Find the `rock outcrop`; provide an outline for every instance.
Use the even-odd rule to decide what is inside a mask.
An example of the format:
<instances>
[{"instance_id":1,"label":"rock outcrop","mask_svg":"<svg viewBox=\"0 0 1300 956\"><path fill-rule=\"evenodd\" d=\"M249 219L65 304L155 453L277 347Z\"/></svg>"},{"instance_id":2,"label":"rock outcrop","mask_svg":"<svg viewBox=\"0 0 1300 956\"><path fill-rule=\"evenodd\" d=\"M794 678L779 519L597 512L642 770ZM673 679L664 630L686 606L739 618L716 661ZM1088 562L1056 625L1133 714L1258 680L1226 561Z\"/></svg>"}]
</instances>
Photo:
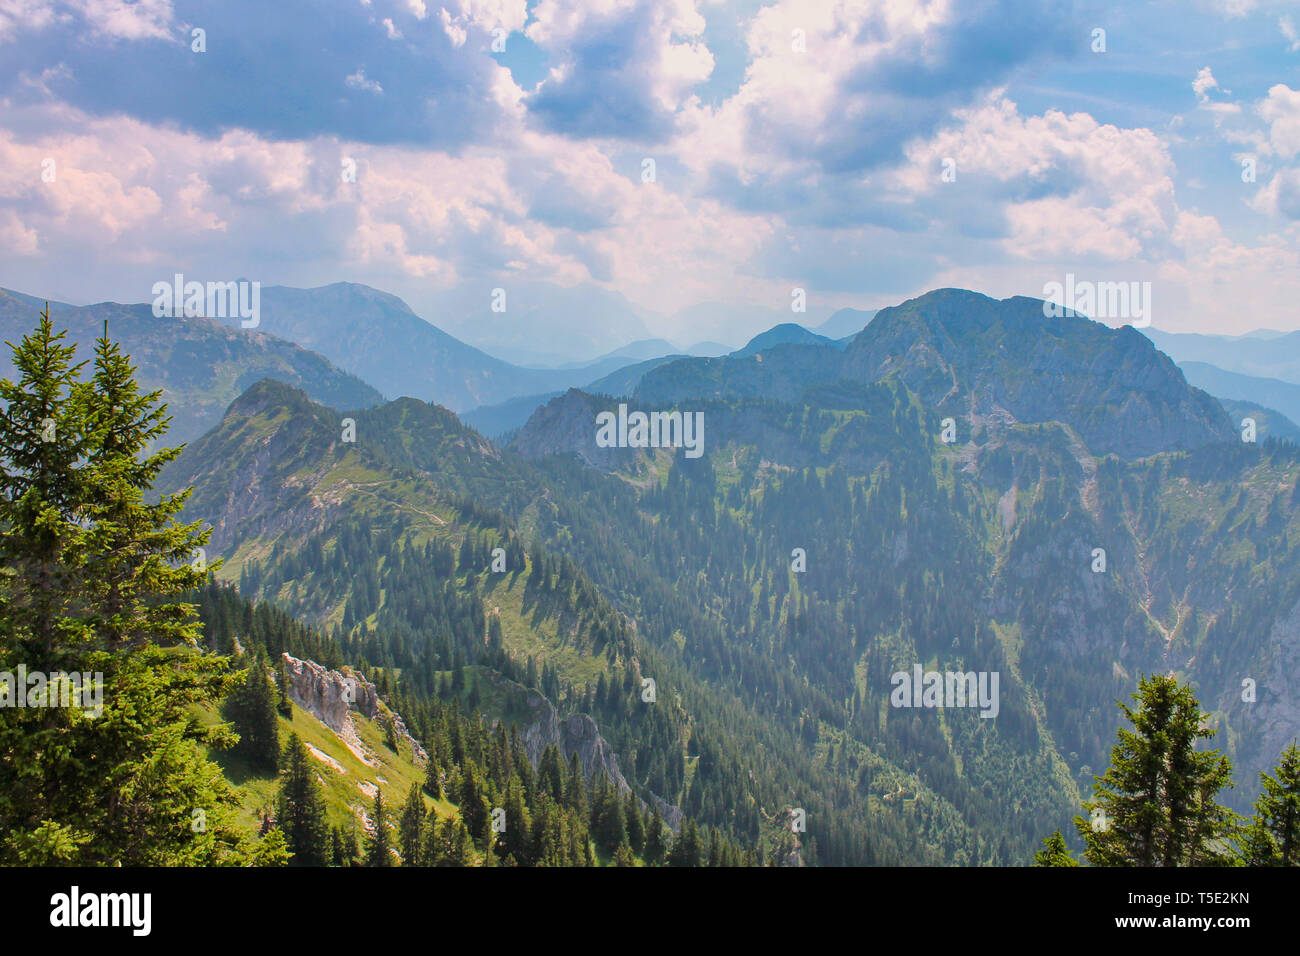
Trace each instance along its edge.
<instances>
[{"instance_id":1,"label":"rock outcrop","mask_svg":"<svg viewBox=\"0 0 1300 956\"><path fill-rule=\"evenodd\" d=\"M390 710L380 698L373 684L347 667L342 671L330 670L313 661L297 659L286 652L283 656L289 678L288 696L296 704L306 710L331 729L358 758L369 765L374 763L358 734L352 720L353 711L371 720L391 721L397 738L407 742L418 760L427 760L427 755L422 745L411 736L400 715Z\"/></svg>"},{"instance_id":2,"label":"rock outcrop","mask_svg":"<svg viewBox=\"0 0 1300 956\"><path fill-rule=\"evenodd\" d=\"M594 720L586 714L573 714L562 718L552 703L543 694L495 674L492 681L509 693L521 695L532 716L532 720L520 734L529 762L536 767L544 750L554 744L566 762L576 753L586 779L589 783L597 773L604 773L622 794L632 790L619 767L618 760L611 746L602 737ZM650 805L658 807L667 825L675 832L680 828L681 810L651 793Z\"/></svg>"}]
</instances>

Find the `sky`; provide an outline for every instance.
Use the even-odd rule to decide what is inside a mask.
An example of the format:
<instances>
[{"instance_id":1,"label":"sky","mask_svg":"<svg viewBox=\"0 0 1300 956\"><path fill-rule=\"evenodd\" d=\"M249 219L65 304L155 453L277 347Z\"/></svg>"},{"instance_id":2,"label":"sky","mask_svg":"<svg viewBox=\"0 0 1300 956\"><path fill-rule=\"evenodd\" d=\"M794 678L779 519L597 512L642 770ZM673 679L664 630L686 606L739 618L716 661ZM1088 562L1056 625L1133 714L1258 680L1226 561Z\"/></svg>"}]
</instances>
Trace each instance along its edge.
<instances>
[{"instance_id":1,"label":"sky","mask_svg":"<svg viewBox=\"0 0 1300 956\"><path fill-rule=\"evenodd\" d=\"M624 303L649 332L682 343L712 337L737 344L782 312L807 324L841 306L875 310L941 286L1039 298L1052 281L1150 282L1150 323L1164 330L1240 334L1255 328L1300 329L1300 3L1256 0L1161 0L1112 4L1042 0L773 0L449 0L0 0L0 286L71 302L150 301L152 285L182 271L190 279L315 286L347 279L402 296L419 315L464 338L491 339L480 318L495 288L584 314L585 302ZM796 288L803 291L807 314L792 312ZM703 302L753 308L718 310L691 308Z\"/></svg>"}]
</instances>

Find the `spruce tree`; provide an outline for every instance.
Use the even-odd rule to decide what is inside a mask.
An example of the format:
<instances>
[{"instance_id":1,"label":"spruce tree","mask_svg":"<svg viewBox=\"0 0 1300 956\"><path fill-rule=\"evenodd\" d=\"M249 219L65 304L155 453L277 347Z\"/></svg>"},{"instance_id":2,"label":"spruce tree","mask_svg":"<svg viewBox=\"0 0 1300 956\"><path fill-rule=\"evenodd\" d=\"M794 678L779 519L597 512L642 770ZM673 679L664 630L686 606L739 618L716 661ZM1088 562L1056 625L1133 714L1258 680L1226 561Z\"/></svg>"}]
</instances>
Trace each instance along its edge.
<instances>
[{"instance_id":1,"label":"spruce tree","mask_svg":"<svg viewBox=\"0 0 1300 956\"><path fill-rule=\"evenodd\" d=\"M195 607L182 599L206 578L208 567L191 558L207 542L208 532L174 521L187 494L144 503L149 486L176 449L149 450L165 431L167 419L156 392L141 396L130 364L106 335L97 343L92 380L83 383L73 349L55 332L46 309L35 330L13 348L18 381L0 380L0 399L8 408L0 420L0 670L22 662L32 671L80 671L103 676L98 706L0 710L0 862L159 865L284 862L288 855L278 830L259 841L236 823L237 796L200 748L230 743L228 727L205 727L193 718L192 707L218 703L232 683L227 660L201 653Z\"/></svg>"},{"instance_id":2,"label":"spruce tree","mask_svg":"<svg viewBox=\"0 0 1300 956\"><path fill-rule=\"evenodd\" d=\"M1070 853L1063 836L1058 829L1043 841L1043 847L1034 854L1034 865L1042 867L1066 867L1079 865Z\"/></svg>"},{"instance_id":3,"label":"spruce tree","mask_svg":"<svg viewBox=\"0 0 1300 956\"><path fill-rule=\"evenodd\" d=\"M533 863L531 848L531 818L525 803L523 783L514 775L507 786L504 805L506 830L501 836L500 852L504 856L512 857L518 865L527 866Z\"/></svg>"},{"instance_id":4,"label":"spruce tree","mask_svg":"<svg viewBox=\"0 0 1300 956\"><path fill-rule=\"evenodd\" d=\"M647 864L656 865L663 861L667 846L667 828L664 823L660 809L656 806L646 827L646 834L643 857Z\"/></svg>"},{"instance_id":5,"label":"spruce tree","mask_svg":"<svg viewBox=\"0 0 1300 956\"><path fill-rule=\"evenodd\" d=\"M667 862L670 867L696 867L700 865L701 848L697 826L693 820L687 819L682 825L681 830L677 838L673 843Z\"/></svg>"},{"instance_id":6,"label":"spruce tree","mask_svg":"<svg viewBox=\"0 0 1300 956\"><path fill-rule=\"evenodd\" d=\"M472 866L474 862L470 833L461 819L454 817L449 817L437 825L438 838L432 849L436 856L430 861L430 865L444 867L461 867ZM433 824L428 832L433 833Z\"/></svg>"},{"instance_id":7,"label":"spruce tree","mask_svg":"<svg viewBox=\"0 0 1300 956\"><path fill-rule=\"evenodd\" d=\"M289 692L290 682L287 665L283 655L278 655L275 661L276 705L277 713L288 720L292 720L293 714Z\"/></svg>"},{"instance_id":8,"label":"spruce tree","mask_svg":"<svg viewBox=\"0 0 1300 956\"><path fill-rule=\"evenodd\" d=\"M390 851L391 843L388 827L387 813L384 804L382 791L377 789L372 811L371 826L367 839L366 860L364 864L368 867L388 867L393 865Z\"/></svg>"},{"instance_id":9,"label":"spruce tree","mask_svg":"<svg viewBox=\"0 0 1300 956\"><path fill-rule=\"evenodd\" d=\"M636 854L641 854L645 844L645 826L637 797L633 792L629 791L626 797L625 808L626 826L628 843L632 851Z\"/></svg>"},{"instance_id":10,"label":"spruce tree","mask_svg":"<svg viewBox=\"0 0 1300 956\"><path fill-rule=\"evenodd\" d=\"M244 671L244 682L232 691L223 709L223 714L240 737L232 751L246 761L255 772L274 773L278 766L280 752L277 715L275 707L275 689L267 673L264 660L260 654L252 660Z\"/></svg>"},{"instance_id":11,"label":"spruce tree","mask_svg":"<svg viewBox=\"0 0 1300 956\"><path fill-rule=\"evenodd\" d=\"M418 865L421 849L421 832L425 814L424 801L419 784L412 784L399 818L399 846L403 864L410 866Z\"/></svg>"},{"instance_id":12,"label":"spruce tree","mask_svg":"<svg viewBox=\"0 0 1300 956\"><path fill-rule=\"evenodd\" d=\"M1075 825L1085 841L1084 860L1094 866L1190 866L1221 865L1231 861L1227 845L1236 833L1238 815L1215 802L1221 788L1232 786L1230 761L1218 751L1197 751L1196 742L1212 737L1216 732L1203 726L1207 720L1190 688L1169 677L1157 675L1140 680L1135 709L1119 704L1133 729L1120 729L1107 773L1097 778L1093 799L1084 803L1085 816L1075 816Z\"/></svg>"},{"instance_id":13,"label":"spruce tree","mask_svg":"<svg viewBox=\"0 0 1300 956\"><path fill-rule=\"evenodd\" d=\"M284 770L277 802L277 824L284 834L287 847L294 854L290 864L300 866L325 866L328 861L330 834L327 821L324 797L306 748L296 733L291 735L285 747L283 759Z\"/></svg>"},{"instance_id":14,"label":"spruce tree","mask_svg":"<svg viewBox=\"0 0 1300 956\"><path fill-rule=\"evenodd\" d=\"M592 799L591 827L592 835L601 851L606 854L611 854L620 846L628 842L622 798L603 775Z\"/></svg>"},{"instance_id":15,"label":"spruce tree","mask_svg":"<svg viewBox=\"0 0 1300 956\"><path fill-rule=\"evenodd\" d=\"M588 812L587 797L584 776L584 770L576 750L570 757L568 772L565 784L564 795L565 805L576 811L582 817L586 817Z\"/></svg>"},{"instance_id":16,"label":"spruce tree","mask_svg":"<svg viewBox=\"0 0 1300 956\"><path fill-rule=\"evenodd\" d=\"M424 791L433 799L442 799L442 791L441 776L435 748L431 740L426 745L426 752L428 756L425 772Z\"/></svg>"},{"instance_id":17,"label":"spruce tree","mask_svg":"<svg viewBox=\"0 0 1300 956\"><path fill-rule=\"evenodd\" d=\"M428 867L443 865L441 861L451 852L449 846L445 844L443 829L440 825L440 820L436 808L430 807L422 824L421 837L422 843L419 856L420 865Z\"/></svg>"},{"instance_id":18,"label":"spruce tree","mask_svg":"<svg viewBox=\"0 0 1300 956\"><path fill-rule=\"evenodd\" d=\"M490 809L485 798L483 785L478 768L472 761L467 760L463 768L463 776L459 790L459 808L466 827L473 838L480 841L487 840L489 832Z\"/></svg>"},{"instance_id":19,"label":"spruce tree","mask_svg":"<svg viewBox=\"0 0 1300 956\"><path fill-rule=\"evenodd\" d=\"M1282 754L1272 775L1261 771L1262 792L1254 804L1255 814L1251 822L1245 850L1243 854L1244 862L1253 866L1300 866L1300 748L1293 742Z\"/></svg>"}]
</instances>

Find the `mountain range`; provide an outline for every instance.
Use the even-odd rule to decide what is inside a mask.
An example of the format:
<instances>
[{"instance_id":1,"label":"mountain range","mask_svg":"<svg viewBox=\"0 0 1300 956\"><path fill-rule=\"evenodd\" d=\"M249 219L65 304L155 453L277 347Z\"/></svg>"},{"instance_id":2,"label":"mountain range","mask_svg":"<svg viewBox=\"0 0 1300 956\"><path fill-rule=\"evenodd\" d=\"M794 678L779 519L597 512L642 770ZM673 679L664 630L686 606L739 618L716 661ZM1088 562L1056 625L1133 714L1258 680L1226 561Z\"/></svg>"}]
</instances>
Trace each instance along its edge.
<instances>
[{"instance_id":1,"label":"mountain range","mask_svg":"<svg viewBox=\"0 0 1300 956\"><path fill-rule=\"evenodd\" d=\"M106 303L80 307L52 301L48 304L55 326L67 331L68 340L76 344L79 359L88 358L105 327L137 364L140 381L147 390L162 389L173 421L168 437L174 442L193 440L218 422L229 404L254 383L268 376L302 388L314 399L341 409L357 409L381 404L384 395L357 377L339 368L322 355L258 330L233 329L212 318L156 318L150 305ZM0 289L0 340L16 343L34 327L45 300ZM14 372L9 348L0 349L0 376L11 378Z\"/></svg>"},{"instance_id":2,"label":"mountain range","mask_svg":"<svg viewBox=\"0 0 1300 956\"><path fill-rule=\"evenodd\" d=\"M1288 544L1299 532L1300 450L1288 443L1244 443L1229 414L1140 333L1075 318L1043 319L1042 302L943 289L883 310L847 342L792 327L728 357L653 359L621 395L631 408L703 413L706 454L697 460L668 448L606 448L594 442L596 415L619 404L609 392L568 389L537 408L506 448L493 444L445 409L408 397L343 416L299 389L268 380L254 385L160 477L160 490L195 488L185 516L210 522L224 580L375 655L371 665L421 681L458 663L493 668L492 647L537 666L535 689L564 710L590 714L637 794L751 843L794 807L812 821L797 853L824 863L1017 863L1076 810L1114 741L1115 705L1144 673L1174 671L1195 683L1239 769L1239 804L1300 726L1300 711L1286 691L1300 652L1300 561ZM890 675L914 668L1000 674L999 715L898 709L890 704ZM639 692L645 677L658 682L658 703L647 707ZM1258 699L1243 700L1244 678L1258 683Z\"/></svg>"}]
</instances>

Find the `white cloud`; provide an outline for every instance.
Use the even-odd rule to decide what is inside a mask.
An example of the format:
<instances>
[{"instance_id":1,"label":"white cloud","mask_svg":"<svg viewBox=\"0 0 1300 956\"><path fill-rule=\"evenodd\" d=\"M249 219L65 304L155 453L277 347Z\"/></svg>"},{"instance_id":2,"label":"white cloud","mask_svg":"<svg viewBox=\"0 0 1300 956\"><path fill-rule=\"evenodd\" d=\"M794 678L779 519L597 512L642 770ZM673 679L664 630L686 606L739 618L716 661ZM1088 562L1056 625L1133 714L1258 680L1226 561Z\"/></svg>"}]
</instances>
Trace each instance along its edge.
<instances>
[{"instance_id":1,"label":"white cloud","mask_svg":"<svg viewBox=\"0 0 1300 956\"><path fill-rule=\"evenodd\" d=\"M1279 20L1279 27L1284 37L1288 42L1288 49L1291 53L1300 51L1300 35L1293 21L1289 15L1283 15Z\"/></svg>"},{"instance_id":2,"label":"white cloud","mask_svg":"<svg viewBox=\"0 0 1300 956\"><path fill-rule=\"evenodd\" d=\"M371 79L367 79L364 72L364 68L359 68L355 73L350 75L345 78L345 85L350 88L368 91L377 94L382 94L383 90L381 84L377 81Z\"/></svg>"},{"instance_id":3,"label":"white cloud","mask_svg":"<svg viewBox=\"0 0 1300 956\"><path fill-rule=\"evenodd\" d=\"M1289 159L1300 153L1300 90L1294 90L1283 84L1277 84L1269 89L1268 96L1257 105L1256 112L1269 126L1269 145L1278 155Z\"/></svg>"},{"instance_id":4,"label":"white cloud","mask_svg":"<svg viewBox=\"0 0 1300 956\"><path fill-rule=\"evenodd\" d=\"M173 22L173 12L170 0L74 0L67 0L68 6L80 13L96 32L102 35L128 40L155 39L168 39Z\"/></svg>"},{"instance_id":5,"label":"white cloud","mask_svg":"<svg viewBox=\"0 0 1300 956\"><path fill-rule=\"evenodd\" d=\"M551 56L550 72L533 98L535 109L551 110L554 123L605 135L656 135L656 123L694 102L693 89L711 75L715 61L703 38L706 23L693 0L587 0L578 4L569 0L541 0L533 11L534 18L524 33ZM611 128L617 122L626 122L636 128L615 133ZM596 119L584 123L582 113L591 112Z\"/></svg>"},{"instance_id":6,"label":"white cloud","mask_svg":"<svg viewBox=\"0 0 1300 956\"><path fill-rule=\"evenodd\" d=\"M1257 5L1257 0L1215 0L1215 6L1223 15L1229 18L1237 18L1244 17L1255 9Z\"/></svg>"},{"instance_id":7,"label":"white cloud","mask_svg":"<svg viewBox=\"0 0 1300 956\"><path fill-rule=\"evenodd\" d=\"M907 152L910 162L885 179L901 189L937 196L951 185L941 183L938 174L943 158L954 158L964 190L981 189L980 182L1000 184L992 192L993 210L1003 216L1010 233L999 242L1010 255L1027 259L1052 259L1072 252L1083 258L1125 259L1140 254L1148 244L1166 237L1176 214L1173 183L1174 165L1164 144L1149 129L1124 129L1098 122L1086 113L1066 114L1053 109L1040 116L1021 116L1014 103L996 93L988 104L956 113L956 122L928 141L913 143ZM1024 190L1047 192L1042 198L1019 198Z\"/></svg>"},{"instance_id":8,"label":"white cloud","mask_svg":"<svg viewBox=\"0 0 1300 956\"><path fill-rule=\"evenodd\" d=\"M0 0L0 42L13 38L20 30L39 29L49 24L54 18L53 6L45 0Z\"/></svg>"},{"instance_id":9,"label":"white cloud","mask_svg":"<svg viewBox=\"0 0 1300 956\"><path fill-rule=\"evenodd\" d=\"M1193 89L1199 102L1204 103L1208 102L1209 98L1207 94L1210 89L1218 88L1218 84L1212 73L1211 68L1207 66L1200 69L1192 85Z\"/></svg>"}]
</instances>

